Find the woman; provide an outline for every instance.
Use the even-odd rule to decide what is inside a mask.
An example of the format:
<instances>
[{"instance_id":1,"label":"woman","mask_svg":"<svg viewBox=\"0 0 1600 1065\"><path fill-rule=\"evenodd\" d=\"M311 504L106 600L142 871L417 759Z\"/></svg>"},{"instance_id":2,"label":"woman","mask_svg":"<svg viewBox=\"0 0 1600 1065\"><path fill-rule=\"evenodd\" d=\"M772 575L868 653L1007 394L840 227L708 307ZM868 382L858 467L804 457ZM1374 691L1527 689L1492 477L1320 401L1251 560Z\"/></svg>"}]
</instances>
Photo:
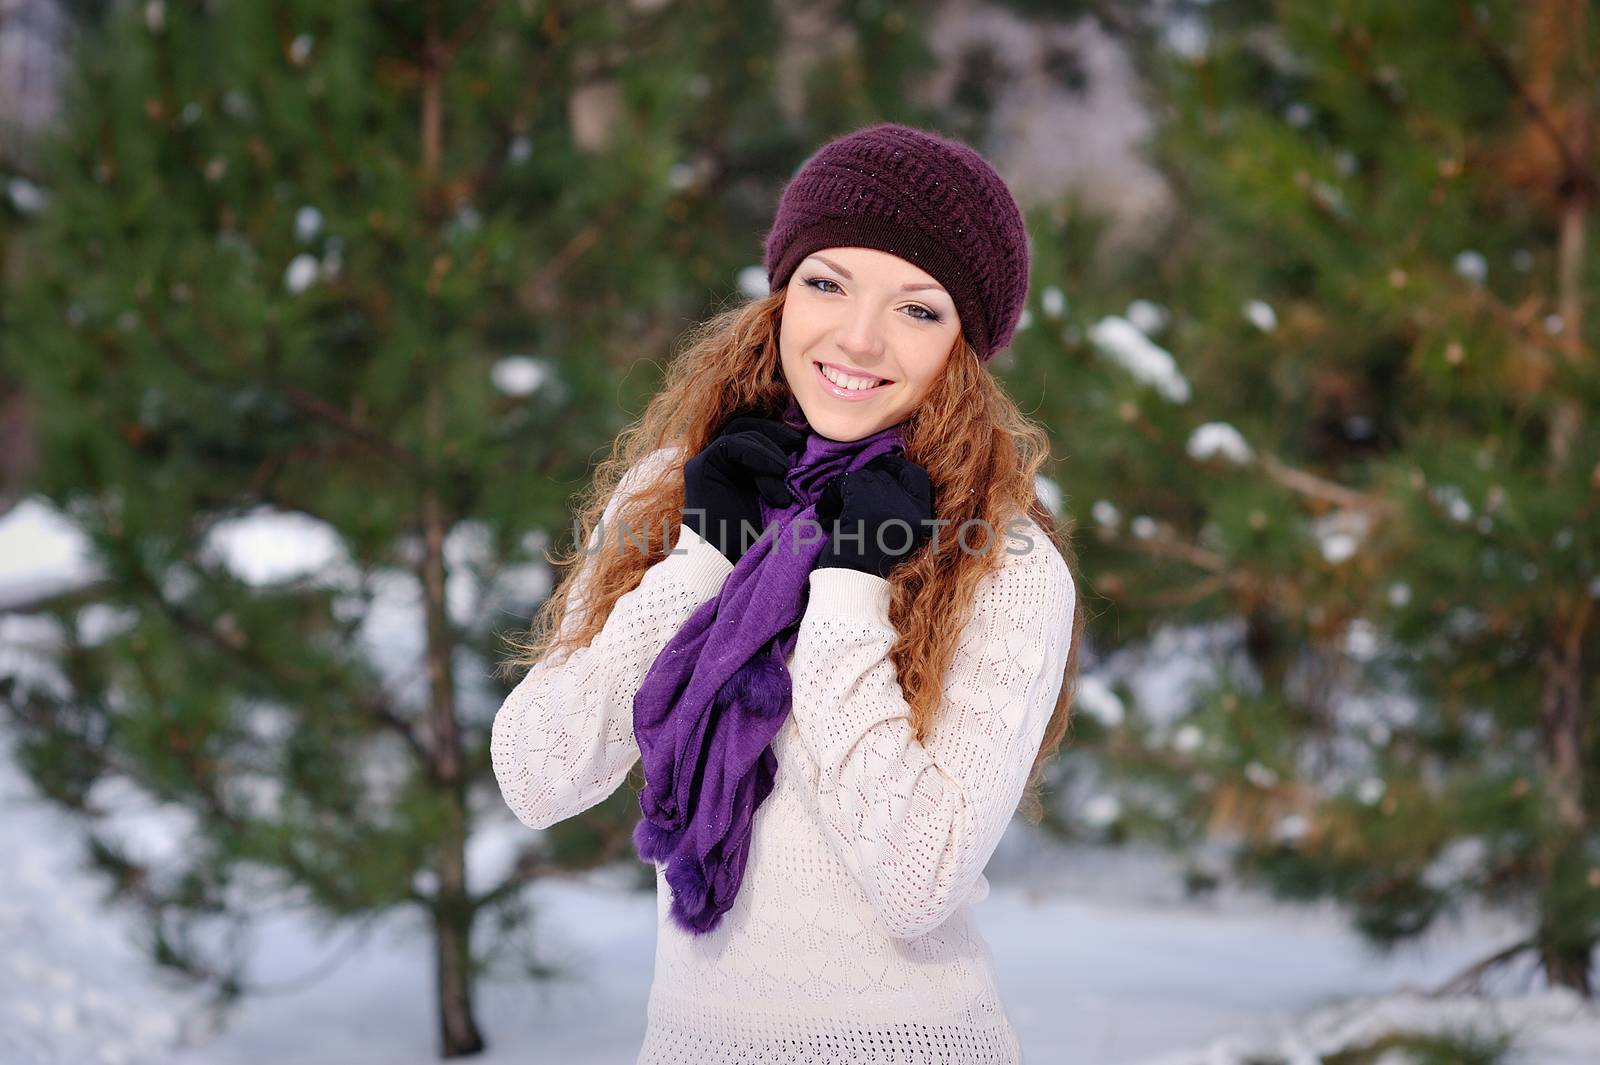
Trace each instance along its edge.
<instances>
[{"instance_id":1,"label":"woman","mask_svg":"<svg viewBox=\"0 0 1600 1065\"><path fill-rule=\"evenodd\" d=\"M787 184L764 246L771 294L711 319L669 367L663 389L602 465L580 514L583 548L558 559L578 572L547 601L512 666L530 666L493 722L492 761L506 801L525 824L541 829L593 806L616 790L637 760L645 769L634 848L657 867L659 936L646 1039L637 1062L1020 1062L1023 1058L968 906L988 894L983 868L1022 798L1036 823L1040 771L1065 734L1083 622L1068 543L1033 490L1049 441L1004 395L982 365L1011 339L1027 292L1028 244L1019 209L994 168L963 143L897 124L877 124L824 145Z\"/></svg>"}]
</instances>

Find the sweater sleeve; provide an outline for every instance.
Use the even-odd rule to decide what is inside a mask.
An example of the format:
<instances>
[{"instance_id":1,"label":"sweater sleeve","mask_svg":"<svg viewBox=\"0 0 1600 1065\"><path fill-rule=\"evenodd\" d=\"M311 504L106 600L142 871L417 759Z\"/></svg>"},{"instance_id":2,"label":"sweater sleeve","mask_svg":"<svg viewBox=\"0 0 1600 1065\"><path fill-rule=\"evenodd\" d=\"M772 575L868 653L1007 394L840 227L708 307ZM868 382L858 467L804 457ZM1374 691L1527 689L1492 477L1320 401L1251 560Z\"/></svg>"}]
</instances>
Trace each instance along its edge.
<instances>
[{"instance_id":1,"label":"sweater sleeve","mask_svg":"<svg viewBox=\"0 0 1600 1065\"><path fill-rule=\"evenodd\" d=\"M1040 532L1026 553L1007 555L1000 569L980 582L975 608L943 682L943 700L923 742L916 739L890 651L898 635L889 618L889 582L875 575L842 568L819 568L810 574L810 599L799 630L794 658L792 714L799 739L818 766L817 801L823 836L858 881L890 935L905 939L922 935L947 920L972 891L1017 807L1060 690L1071 638L1076 592L1068 566Z\"/></svg>"},{"instance_id":2,"label":"sweater sleeve","mask_svg":"<svg viewBox=\"0 0 1600 1065\"><path fill-rule=\"evenodd\" d=\"M518 818L530 827L542 829L594 806L615 791L639 756L632 725L632 699L652 662L695 609L717 593L733 566L721 552L682 524L673 550L646 571L639 585L618 598L602 629L589 644L555 664L547 659L534 665L507 696L492 721L491 760L503 797ZM612 527L612 519L630 485L645 478L638 472L668 449L660 449L624 476L588 546L594 551L600 536L628 535ZM585 555L561 625L564 632L576 622L591 570Z\"/></svg>"}]
</instances>

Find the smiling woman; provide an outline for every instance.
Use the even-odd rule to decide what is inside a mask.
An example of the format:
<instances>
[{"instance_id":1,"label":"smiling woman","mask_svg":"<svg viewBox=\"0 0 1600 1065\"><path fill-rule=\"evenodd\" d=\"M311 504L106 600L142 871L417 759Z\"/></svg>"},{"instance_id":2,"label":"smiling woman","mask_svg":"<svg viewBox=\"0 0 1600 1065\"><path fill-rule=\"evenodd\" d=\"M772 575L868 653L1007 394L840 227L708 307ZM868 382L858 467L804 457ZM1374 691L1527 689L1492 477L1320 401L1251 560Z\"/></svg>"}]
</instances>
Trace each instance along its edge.
<instances>
[{"instance_id":1,"label":"smiling woman","mask_svg":"<svg viewBox=\"0 0 1600 1065\"><path fill-rule=\"evenodd\" d=\"M779 340L783 373L808 422L819 434L838 441L856 441L902 421L919 407L942 372L962 328L952 298L930 274L899 256L871 248L837 247L810 254L789 279Z\"/></svg>"},{"instance_id":2,"label":"smiling woman","mask_svg":"<svg viewBox=\"0 0 1600 1065\"><path fill-rule=\"evenodd\" d=\"M1028 250L1020 213L1000 177L972 148L925 131L885 123L826 144L788 183L764 247L769 293L702 323L668 367L662 388L601 464L583 505L568 571L511 664L530 667L494 718L491 758L506 801L526 824L542 829L600 803L642 766L635 850L656 865L658 940L640 1065L892 1061L907 1065L1019 1065L1025 1059L999 997L993 957L970 912L989 890L983 871L1020 802L1036 824L1041 769L1065 738L1083 621L1069 537L1034 489L1050 443L984 368L1013 335L1027 290ZM726 529L776 529L749 543Z\"/></svg>"}]
</instances>

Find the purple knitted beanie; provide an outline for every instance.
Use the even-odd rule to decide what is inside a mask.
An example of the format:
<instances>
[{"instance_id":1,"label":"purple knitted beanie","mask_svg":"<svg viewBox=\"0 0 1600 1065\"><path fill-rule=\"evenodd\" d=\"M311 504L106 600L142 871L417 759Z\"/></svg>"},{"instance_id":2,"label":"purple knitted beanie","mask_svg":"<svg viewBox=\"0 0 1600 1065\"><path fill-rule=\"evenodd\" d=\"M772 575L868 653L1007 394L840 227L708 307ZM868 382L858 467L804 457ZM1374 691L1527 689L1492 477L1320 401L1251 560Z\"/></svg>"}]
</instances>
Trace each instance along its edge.
<instances>
[{"instance_id":1,"label":"purple knitted beanie","mask_svg":"<svg viewBox=\"0 0 1600 1065\"><path fill-rule=\"evenodd\" d=\"M942 284L953 298L966 338L985 362L1010 343L1026 298L1029 270L1028 237L1020 210L1002 178L978 152L959 141L901 124L883 123L860 129L823 145L803 165L783 190L773 225L765 238L765 263L772 292L787 284L795 268L808 254L830 247L866 247L889 252L917 265Z\"/></svg>"}]
</instances>

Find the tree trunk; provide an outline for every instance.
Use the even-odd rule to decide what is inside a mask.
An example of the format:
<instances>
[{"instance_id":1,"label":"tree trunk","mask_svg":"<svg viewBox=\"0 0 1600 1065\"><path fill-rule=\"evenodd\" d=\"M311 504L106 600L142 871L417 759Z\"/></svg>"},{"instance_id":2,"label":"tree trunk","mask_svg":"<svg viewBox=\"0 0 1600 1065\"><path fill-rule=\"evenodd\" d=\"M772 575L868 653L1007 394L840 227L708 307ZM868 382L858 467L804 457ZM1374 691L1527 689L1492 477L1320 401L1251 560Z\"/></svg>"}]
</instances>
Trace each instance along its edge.
<instances>
[{"instance_id":1,"label":"tree trunk","mask_svg":"<svg viewBox=\"0 0 1600 1065\"><path fill-rule=\"evenodd\" d=\"M1576 0L1543 0L1531 11L1528 94L1549 119L1549 126L1565 145L1562 157L1570 162L1555 191L1560 205L1556 304L1563 324L1558 340L1563 357L1574 364L1587 357L1584 341L1584 278L1588 216L1594 196L1592 112L1588 102L1592 84L1592 59L1587 53L1586 4ZM1540 654L1542 692L1538 726L1540 767L1551 805L1549 834L1539 864L1546 881L1546 900L1562 894L1548 890L1557 877L1570 876L1570 854L1582 845L1587 828L1583 773L1584 730L1583 647L1593 608L1584 588L1559 593L1547 644ZM1572 988L1587 996L1591 991L1589 973L1593 942L1573 943L1562 933L1563 917L1547 913L1540 951L1545 974L1551 985ZM1553 480L1567 475L1575 437L1585 413L1575 396L1559 397L1547 433Z\"/></svg>"},{"instance_id":2,"label":"tree trunk","mask_svg":"<svg viewBox=\"0 0 1600 1065\"><path fill-rule=\"evenodd\" d=\"M1556 628L1540 657L1543 685L1539 724L1541 767L1553 805L1554 822L1563 835L1582 837L1588 824L1583 791L1583 645L1592 611L1586 590L1577 589L1561 596Z\"/></svg>"},{"instance_id":3,"label":"tree trunk","mask_svg":"<svg viewBox=\"0 0 1600 1065\"><path fill-rule=\"evenodd\" d=\"M429 717L433 776L447 803L448 823L440 838L437 856L438 892L434 907L441 1056L450 1057L479 1053L485 1047L472 1010L471 943L472 910L468 903L465 862L467 820L451 664L453 645L446 609L444 543L447 522L436 490L430 486L424 493L422 579L427 631L427 669L430 690ZM431 389L427 400L430 416L439 410L438 389Z\"/></svg>"},{"instance_id":4,"label":"tree trunk","mask_svg":"<svg viewBox=\"0 0 1600 1065\"><path fill-rule=\"evenodd\" d=\"M486 1047L473 1012L471 933L473 913L467 892L465 858L467 819L452 664L454 641L447 613L444 544L450 520L434 483L423 486L421 579L426 623L426 662L429 687L428 717L432 776L445 799L448 822L440 837L437 855L438 891L434 906L440 1056L447 1058L477 1054ZM442 82L449 63L439 23L439 3L430 1L426 10L422 66L420 127L424 184L432 197L438 179L442 149ZM425 430L430 446L426 452L428 477L435 477L443 427L443 396L436 382L429 382L424 401Z\"/></svg>"},{"instance_id":5,"label":"tree trunk","mask_svg":"<svg viewBox=\"0 0 1600 1065\"><path fill-rule=\"evenodd\" d=\"M458 800L451 807L451 824L439 856L439 895L434 909L440 1057L447 1058L477 1054L486 1048L473 1011L471 937L473 918L466 893L464 847L464 807Z\"/></svg>"}]
</instances>

